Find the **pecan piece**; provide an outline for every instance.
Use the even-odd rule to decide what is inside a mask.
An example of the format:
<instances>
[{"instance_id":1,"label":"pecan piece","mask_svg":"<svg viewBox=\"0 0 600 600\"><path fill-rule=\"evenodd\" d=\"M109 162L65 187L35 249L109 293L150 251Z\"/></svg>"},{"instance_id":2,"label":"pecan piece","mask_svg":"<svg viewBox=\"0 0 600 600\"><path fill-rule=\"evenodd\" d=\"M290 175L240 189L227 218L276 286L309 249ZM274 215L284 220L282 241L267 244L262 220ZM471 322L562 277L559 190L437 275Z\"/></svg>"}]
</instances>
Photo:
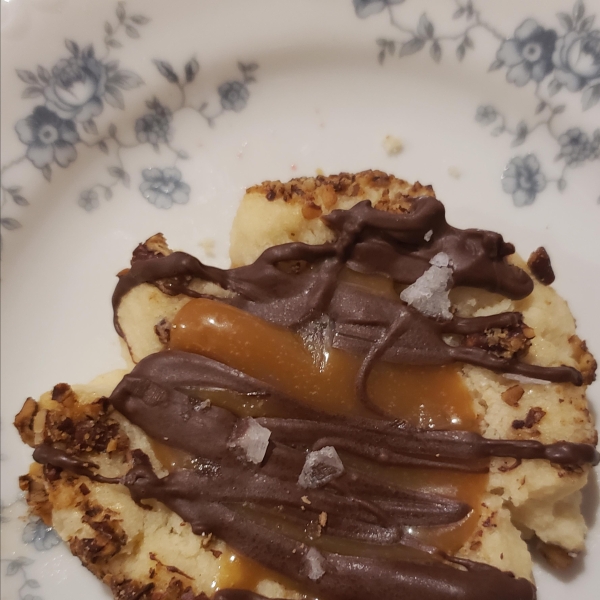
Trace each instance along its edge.
<instances>
[{"instance_id":1,"label":"pecan piece","mask_svg":"<svg viewBox=\"0 0 600 600\"><path fill-rule=\"evenodd\" d=\"M538 247L530 256L527 263L533 275L544 285L549 285L555 281L555 275L551 263L550 258L544 247Z\"/></svg>"}]
</instances>

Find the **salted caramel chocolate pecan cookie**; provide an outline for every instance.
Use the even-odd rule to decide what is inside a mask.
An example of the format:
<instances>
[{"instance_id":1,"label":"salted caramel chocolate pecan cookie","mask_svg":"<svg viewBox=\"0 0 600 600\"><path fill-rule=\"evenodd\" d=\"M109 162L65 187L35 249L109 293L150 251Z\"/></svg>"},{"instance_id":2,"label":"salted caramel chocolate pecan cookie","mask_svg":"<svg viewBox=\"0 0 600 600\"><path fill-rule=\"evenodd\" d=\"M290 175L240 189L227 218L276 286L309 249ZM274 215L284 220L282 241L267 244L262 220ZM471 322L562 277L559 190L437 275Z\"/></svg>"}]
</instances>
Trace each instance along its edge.
<instances>
[{"instance_id":1,"label":"salted caramel chocolate pecan cookie","mask_svg":"<svg viewBox=\"0 0 600 600\"><path fill-rule=\"evenodd\" d=\"M115 598L154 600L255 600L260 597L356 600L378 596L411 600L535 599L529 539L556 565L566 565L584 546L586 528L580 511L581 491L597 458L597 437L584 394L597 365L578 336L566 303L516 255L514 247L495 232L452 228L432 188L371 172L263 183L247 190L232 228L230 270L207 266L188 254L171 251L160 233L137 246L113 293L114 325L132 357L133 369L81 387L60 384L37 402L29 398L15 421L24 441L34 448L34 464L21 482L33 511L54 527L82 562L111 588Z\"/></svg>"}]
</instances>

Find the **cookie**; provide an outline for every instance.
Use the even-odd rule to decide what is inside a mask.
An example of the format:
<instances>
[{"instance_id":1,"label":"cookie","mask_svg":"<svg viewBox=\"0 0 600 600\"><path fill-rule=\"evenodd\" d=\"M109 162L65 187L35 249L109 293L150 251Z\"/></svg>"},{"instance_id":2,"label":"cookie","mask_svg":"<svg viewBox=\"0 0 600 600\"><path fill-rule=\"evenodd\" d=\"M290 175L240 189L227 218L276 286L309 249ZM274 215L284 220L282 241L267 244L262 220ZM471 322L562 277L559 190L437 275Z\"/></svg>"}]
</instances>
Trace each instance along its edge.
<instances>
[{"instance_id":1,"label":"cookie","mask_svg":"<svg viewBox=\"0 0 600 600\"><path fill-rule=\"evenodd\" d=\"M166 355L155 354L172 345L173 324L192 298L208 298L234 310L243 310L292 329L307 320L300 302L280 311L279 298L257 301L256 290L249 291L241 304L246 288L260 281L242 266L251 264L269 248L297 242L318 248L334 244L346 226L341 209L353 214L362 209L371 224L379 219L363 201L368 200L381 214L409 215L421 198L439 212L431 186L412 185L378 171L359 174L297 179L287 183L267 182L249 189L235 218L231 241L231 264L242 268L226 274L170 250L160 234L140 245L133 254L131 271L124 272L114 297L115 323L135 363L140 363L111 396L112 404L104 399L112 390L92 384L78 388L59 387L36 403L29 399L15 422L25 442L35 446L57 447L85 460L63 469L65 457L46 458L44 467L36 463L22 482L33 510L54 526L87 567L110 586L116 598L194 598L215 588L248 584L247 574L238 577L225 567L234 550L208 533L197 535L182 512L168 495L162 503L156 499L131 500L138 491L129 474L137 468L151 468L159 478L169 475L148 436L148 430L129 405L142 392L131 392L132 380L170 390L168 379L152 376ZM562 459L559 454L568 448L561 442L590 447L598 442L582 384L592 382L596 364L577 335L567 304L551 289L524 276L528 268L498 237L493 240L507 254L494 258L506 275L518 275L518 286L532 285L524 292L488 281L492 291L470 287L454 287L446 298L452 322L479 323L500 313L511 314L510 325L471 330L457 341L455 330L444 337L444 349L436 345L438 355L457 343L461 348L450 353L480 362L486 356L488 368L460 361L459 378L470 394L471 411L484 438L513 443L518 450L490 460L490 474L478 498L476 519L460 547L453 550L454 560L464 560L474 581L474 569L496 567L485 575L490 582L499 573L512 573L516 597L529 597L530 589L521 582L531 578L531 557L524 539L536 537L548 554L566 561L584 548L585 526L579 509L581 488L585 485L593 457L588 451L586 460ZM258 569L252 583L255 592L272 597L298 597L298 586L270 572ZM345 568L324 552L312 556L302 547L306 583L327 585L328 569ZM430 268L438 278L447 268L455 278L472 276L437 253L419 262L420 280ZM419 316L414 296L404 294L412 282L406 281L395 291L415 301L407 312L428 336L434 319ZM291 277L304 267L287 255L276 256ZM278 391L251 380L243 392L279 395ZM439 219L435 228L418 233L426 243L443 237ZM538 458L520 456L529 441L537 442ZM553 383L523 377L523 372L563 379ZM406 358L406 349L392 345L382 351ZM350 430L372 438L357 421L349 421ZM202 363L205 370L215 379L219 368ZM326 526L327 518L318 515L317 527ZM499 365L510 366L517 374L503 372ZM377 578L377 585L385 585L387 575ZM97 480L95 472L113 481ZM274 426L267 418L263 430ZM546 460L553 448L555 461ZM126 387L125 401L117 400Z\"/></svg>"}]
</instances>

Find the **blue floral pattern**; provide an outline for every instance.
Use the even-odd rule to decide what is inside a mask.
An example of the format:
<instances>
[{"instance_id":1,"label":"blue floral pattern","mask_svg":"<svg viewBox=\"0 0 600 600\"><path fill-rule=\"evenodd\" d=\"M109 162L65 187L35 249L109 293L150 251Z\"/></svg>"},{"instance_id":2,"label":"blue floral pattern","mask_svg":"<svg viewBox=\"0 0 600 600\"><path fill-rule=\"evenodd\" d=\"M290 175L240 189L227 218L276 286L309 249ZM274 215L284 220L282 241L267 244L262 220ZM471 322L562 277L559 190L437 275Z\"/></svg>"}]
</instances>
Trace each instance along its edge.
<instances>
[{"instance_id":1,"label":"blue floral pattern","mask_svg":"<svg viewBox=\"0 0 600 600\"><path fill-rule=\"evenodd\" d=\"M546 178L540 171L540 165L538 159L531 154L524 157L515 157L510 161L505 170L502 179L502 186L504 191L512 195L515 206L523 206L532 204L539 192L543 191L546 186Z\"/></svg>"},{"instance_id":2,"label":"blue floral pattern","mask_svg":"<svg viewBox=\"0 0 600 600\"><path fill-rule=\"evenodd\" d=\"M155 98L147 102L147 106L151 111L136 120L135 125L136 138L140 144L149 143L156 148L161 144L168 144L171 137L171 129L172 113L169 108L161 104L159 100Z\"/></svg>"},{"instance_id":3,"label":"blue floral pattern","mask_svg":"<svg viewBox=\"0 0 600 600\"><path fill-rule=\"evenodd\" d=\"M531 133L537 129L545 129L557 149L556 161L563 164L557 177L547 178L536 155L517 156L508 162L501 180L503 190L512 196L514 204L519 207L532 204L549 183L554 183L560 192L566 189L569 169L600 158L600 128L588 133L573 127L558 132L554 120L567 109L565 104L555 104L552 99L563 88L570 93L580 93L582 110L588 110L600 103L600 29L593 29L595 15L588 15L583 0L576 0L571 12L562 12L557 15L559 28L548 26L533 18L525 19L515 30L512 36L505 36L483 18L481 11L475 7L473 0L457 1L453 19L464 20L464 28L457 33L447 34L440 33L434 24L424 12L414 27L401 21L392 5L404 3L390 0L352 0L357 17L365 18L387 10L391 26L400 34L401 38L378 38L378 60L381 65L390 57L406 57L427 49L434 62L441 62L445 49L452 46L458 60L462 61L468 51L475 48L471 33L479 28L498 40L499 46L488 71L504 69L507 82L518 87L532 90L538 102L536 110L537 120L533 123L523 120L512 126L497 107L485 103L476 109L475 120L483 126L495 125L491 131L494 136L506 134L512 138L511 146L515 147L525 143Z\"/></svg>"},{"instance_id":4,"label":"blue floral pattern","mask_svg":"<svg viewBox=\"0 0 600 600\"><path fill-rule=\"evenodd\" d=\"M60 538L53 528L46 525L44 523L41 519L32 519L25 527L22 535L22 539L25 544L32 544L38 552L49 550L61 542Z\"/></svg>"},{"instance_id":5,"label":"blue floral pattern","mask_svg":"<svg viewBox=\"0 0 600 600\"><path fill-rule=\"evenodd\" d=\"M542 28L535 19L526 19L516 30L513 38L505 40L500 47L496 55L497 61L501 62L508 67L507 81L521 87L525 85L531 80L540 83L553 69L552 56L556 43L557 35L554 30Z\"/></svg>"},{"instance_id":6,"label":"blue floral pattern","mask_svg":"<svg viewBox=\"0 0 600 600\"><path fill-rule=\"evenodd\" d=\"M200 70L200 64L194 56L178 71L170 62L162 60L153 60L158 71L169 83L178 88L179 102L170 106L155 97L146 101L146 111L136 118L132 126L137 144L125 143L115 124L111 123L103 134L99 132L95 119L107 109L125 109L125 92L144 85L142 78L133 71L121 68L111 54L124 46L125 39L138 39L141 35L139 28L151 22L145 15L127 13L125 2L117 2L114 22L107 21L104 26L104 54L99 58L93 45L81 47L75 40L65 40L68 55L61 58L49 69L41 65L34 70L17 70L17 76L27 86L21 95L25 99L41 99L43 103L33 107L30 114L17 122L15 128L18 138L26 147L23 155L1 167L2 181L0 185L3 209L9 201L22 207L30 204L23 194L21 185L4 185L5 176L17 165L27 161L50 183L54 167L68 168L78 157L78 148L83 146L111 157L113 164L107 167L107 177L79 193L77 204L88 213L100 208L102 199L111 200L117 185L130 186L132 174L127 171L123 155L147 144L164 157L160 166L142 171L140 191L150 204L163 209L189 201L191 189L183 180L178 162L189 158L188 153L174 146L173 116L180 110L191 109L212 128L219 117L229 112L238 113L248 105L258 66L255 62L238 62L240 76L221 83L217 89L219 105L212 108L208 102L196 103L188 98L188 86L194 82ZM17 219L3 214L0 227L7 232L23 227Z\"/></svg>"},{"instance_id":7,"label":"blue floral pattern","mask_svg":"<svg viewBox=\"0 0 600 600\"><path fill-rule=\"evenodd\" d=\"M2 561L7 563L5 574L8 577L21 577L23 582L18 589L18 600L43 600L42 596L32 593L32 590L38 590L41 586L39 581L29 576L28 571L28 567L32 565L34 561L30 558L21 556L7 561Z\"/></svg>"},{"instance_id":8,"label":"blue floral pattern","mask_svg":"<svg viewBox=\"0 0 600 600\"><path fill-rule=\"evenodd\" d=\"M190 186L181 180L182 175L180 170L174 167L162 169L157 168L145 169L142 173L143 180L140 186L140 190L143 196L152 204L158 208L167 209L171 207L174 203L179 204L186 204L189 200Z\"/></svg>"},{"instance_id":9,"label":"blue floral pattern","mask_svg":"<svg viewBox=\"0 0 600 600\"><path fill-rule=\"evenodd\" d=\"M356 13L360 18L366 18L374 14L381 12L388 7L397 4L402 4L405 0L353 0Z\"/></svg>"},{"instance_id":10,"label":"blue floral pattern","mask_svg":"<svg viewBox=\"0 0 600 600\"><path fill-rule=\"evenodd\" d=\"M48 180L51 173L51 164L55 162L61 167L66 168L76 159L77 155L75 145L80 139L73 121L64 119L44 106L37 106L30 116L17 122L15 129L20 141L27 146L26 156L36 168L41 169Z\"/></svg>"}]
</instances>

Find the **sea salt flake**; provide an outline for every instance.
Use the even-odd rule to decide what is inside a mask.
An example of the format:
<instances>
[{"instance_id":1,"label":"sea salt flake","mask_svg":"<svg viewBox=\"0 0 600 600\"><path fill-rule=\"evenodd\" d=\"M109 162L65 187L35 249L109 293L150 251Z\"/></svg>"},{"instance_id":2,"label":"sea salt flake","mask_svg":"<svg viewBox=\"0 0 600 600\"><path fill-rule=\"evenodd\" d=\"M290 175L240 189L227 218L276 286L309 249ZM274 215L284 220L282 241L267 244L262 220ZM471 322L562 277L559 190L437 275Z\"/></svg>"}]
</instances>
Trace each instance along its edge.
<instances>
[{"instance_id":1,"label":"sea salt flake","mask_svg":"<svg viewBox=\"0 0 600 600\"><path fill-rule=\"evenodd\" d=\"M429 241L430 241L433 235L433 230L428 230L424 236L424 240L428 242Z\"/></svg>"},{"instance_id":2,"label":"sea salt flake","mask_svg":"<svg viewBox=\"0 0 600 600\"><path fill-rule=\"evenodd\" d=\"M307 565L307 575L311 580L315 581L321 578L325 573L324 564L325 566L325 559L317 549L312 547L306 552L305 558Z\"/></svg>"},{"instance_id":3,"label":"sea salt flake","mask_svg":"<svg viewBox=\"0 0 600 600\"><path fill-rule=\"evenodd\" d=\"M510 380L516 381L522 384L533 384L548 385L548 381L530 377L524 376L517 374L504 373L503 377Z\"/></svg>"},{"instance_id":4,"label":"sea salt flake","mask_svg":"<svg viewBox=\"0 0 600 600\"><path fill-rule=\"evenodd\" d=\"M448 254L444 252L439 252L430 260L430 264L434 266L441 267L446 267L451 266L451 260Z\"/></svg>"},{"instance_id":5,"label":"sea salt flake","mask_svg":"<svg viewBox=\"0 0 600 600\"><path fill-rule=\"evenodd\" d=\"M198 412L205 410L206 410L211 407L211 403L210 399L207 399L195 405L194 408L195 411Z\"/></svg>"},{"instance_id":6,"label":"sea salt flake","mask_svg":"<svg viewBox=\"0 0 600 600\"><path fill-rule=\"evenodd\" d=\"M331 331L329 319L326 316L310 322L304 325L299 331L301 337L305 347L311 355L314 364L322 372L326 369L329 356L329 349L331 345Z\"/></svg>"},{"instance_id":7,"label":"sea salt flake","mask_svg":"<svg viewBox=\"0 0 600 600\"><path fill-rule=\"evenodd\" d=\"M450 311L451 303L449 297L449 290L453 271L450 266L450 257L445 253L438 253L429 262L433 265L411 285L404 289L399 296L402 300L426 316L448 320L453 317Z\"/></svg>"},{"instance_id":8,"label":"sea salt flake","mask_svg":"<svg viewBox=\"0 0 600 600\"><path fill-rule=\"evenodd\" d=\"M333 446L327 446L319 450L308 453L301 473L298 480L298 484L304 488L318 488L328 483L341 475L344 471L344 466L338 454Z\"/></svg>"},{"instance_id":9,"label":"sea salt flake","mask_svg":"<svg viewBox=\"0 0 600 600\"><path fill-rule=\"evenodd\" d=\"M261 463L265 456L268 447L271 431L258 423L255 419L248 417L240 420L236 426L228 444L229 448L242 450L245 459L250 462L257 464Z\"/></svg>"}]
</instances>

